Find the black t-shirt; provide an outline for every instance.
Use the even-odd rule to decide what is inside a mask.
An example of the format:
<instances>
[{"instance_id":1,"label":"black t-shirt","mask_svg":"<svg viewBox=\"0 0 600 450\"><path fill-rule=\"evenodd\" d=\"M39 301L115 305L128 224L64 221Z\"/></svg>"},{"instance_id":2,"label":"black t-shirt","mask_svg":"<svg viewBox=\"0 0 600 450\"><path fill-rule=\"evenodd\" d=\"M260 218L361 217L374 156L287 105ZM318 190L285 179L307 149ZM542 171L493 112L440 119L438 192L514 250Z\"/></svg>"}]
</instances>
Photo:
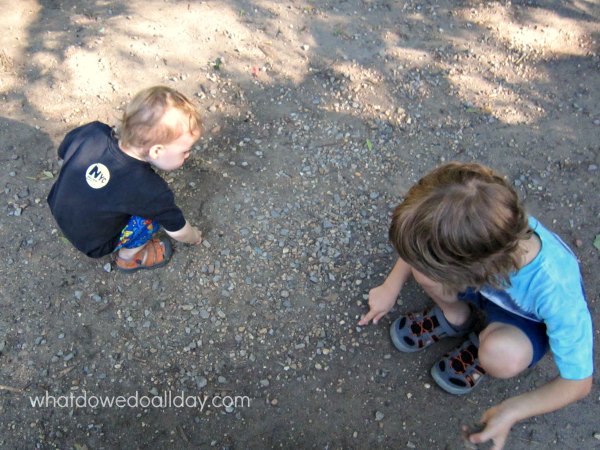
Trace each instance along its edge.
<instances>
[{"instance_id":1,"label":"black t-shirt","mask_svg":"<svg viewBox=\"0 0 600 450\"><path fill-rule=\"evenodd\" d=\"M131 157L122 151L109 126L99 122L94 122L75 129L68 133L59 147L57 155L65 161L48 197L49 206L61 230L73 245L88 256L97 258L112 252L117 245L121 231L133 215L153 220L169 231L179 231L186 223L182 212L175 204L173 194L164 180L155 172L150 164Z\"/></svg>"}]
</instances>

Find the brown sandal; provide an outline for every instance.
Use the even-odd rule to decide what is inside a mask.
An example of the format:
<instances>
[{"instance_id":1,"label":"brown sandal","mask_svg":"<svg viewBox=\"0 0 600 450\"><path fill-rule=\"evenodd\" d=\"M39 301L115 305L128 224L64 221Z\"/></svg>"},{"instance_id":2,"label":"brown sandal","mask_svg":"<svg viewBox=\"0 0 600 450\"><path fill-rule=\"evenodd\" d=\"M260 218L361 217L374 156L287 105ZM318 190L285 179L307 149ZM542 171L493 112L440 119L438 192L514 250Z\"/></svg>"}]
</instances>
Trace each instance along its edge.
<instances>
[{"instance_id":1,"label":"brown sandal","mask_svg":"<svg viewBox=\"0 0 600 450\"><path fill-rule=\"evenodd\" d=\"M166 238L152 238L141 250L136 253L132 259L126 260L118 256L116 258L116 268L121 271L131 273L143 269L147 269L147 270L159 268L165 266L168 262L172 254L172 247L170 241Z\"/></svg>"}]
</instances>

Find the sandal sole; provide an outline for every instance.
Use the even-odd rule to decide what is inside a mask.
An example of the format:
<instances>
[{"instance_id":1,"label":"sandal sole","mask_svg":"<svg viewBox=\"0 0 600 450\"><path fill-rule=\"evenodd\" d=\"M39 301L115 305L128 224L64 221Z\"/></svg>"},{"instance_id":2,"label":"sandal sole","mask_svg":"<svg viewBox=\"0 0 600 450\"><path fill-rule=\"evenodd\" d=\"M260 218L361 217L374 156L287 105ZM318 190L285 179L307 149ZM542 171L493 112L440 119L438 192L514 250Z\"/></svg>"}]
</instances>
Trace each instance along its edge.
<instances>
[{"instance_id":1,"label":"sandal sole","mask_svg":"<svg viewBox=\"0 0 600 450\"><path fill-rule=\"evenodd\" d=\"M390 337L394 346L398 350L402 352L410 353L417 352L427 347L420 348L407 346L403 341L401 336L398 331L398 324L402 317L399 317L394 321L390 327Z\"/></svg>"},{"instance_id":2,"label":"sandal sole","mask_svg":"<svg viewBox=\"0 0 600 450\"><path fill-rule=\"evenodd\" d=\"M445 364L448 370L451 370L450 359L452 354L458 354L459 350L468 347L469 344L478 346L479 342L475 333L471 333L468 340L450 352L445 355L433 365L430 371L431 375L438 386L445 391L454 395L464 395L473 391L485 375L476 369L472 370L479 375L473 386L459 386L448 381L449 375L442 372L442 369L439 368L440 362L445 360ZM469 366L472 367L476 364L478 367L478 359L476 358L477 362Z\"/></svg>"},{"instance_id":3,"label":"sandal sole","mask_svg":"<svg viewBox=\"0 0 600 450\"><path fill-rule=\"evenodd\" d=\"M440 372L438 368L438 362L430 370L431 375L438 386L445 391L451 394L456 395L464 395L470 393L475 387L461 388L452 384L449 384L443 377Z\"/></svg>"}]
</instances>

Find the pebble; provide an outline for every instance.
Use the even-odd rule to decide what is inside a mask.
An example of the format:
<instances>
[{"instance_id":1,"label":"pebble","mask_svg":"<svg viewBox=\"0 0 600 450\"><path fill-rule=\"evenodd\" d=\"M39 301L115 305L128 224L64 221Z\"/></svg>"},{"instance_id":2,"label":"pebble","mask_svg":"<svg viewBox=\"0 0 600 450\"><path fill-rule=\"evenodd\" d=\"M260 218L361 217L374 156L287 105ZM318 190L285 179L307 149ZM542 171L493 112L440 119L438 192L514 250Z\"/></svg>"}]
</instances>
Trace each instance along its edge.
<instances>
[{"instance_id":1,"label":"pebble","mask_svg":"<svg viewBox=\"0 0 600 450\"><path fill-rule=\"evenodd\" d=\"M595 432L593 435L593 436L596 440L600 440L600 432Z\"/></svg>"},{"instance_id":2,"label":"pebble","mask_svg":"<svg viewBox=\"0 0 600 450\"><path fill-rule=\"evenodd\" d=\"M384 413L380 412L381 411L376 411L375 415L375 419L376 421L380 421L383 420L385 416Z\"/></svg>"},{"instance_id":3,"label":"pebble","mask_svg":"<svg viewBox=\"0 0 600 450\"><path fill-rule=\"evenodd\" d=\"M108 273L110 273L112 269L112 267L110 263L106 263L103 267L104 271Z\"/></svg>"}]
</instances>

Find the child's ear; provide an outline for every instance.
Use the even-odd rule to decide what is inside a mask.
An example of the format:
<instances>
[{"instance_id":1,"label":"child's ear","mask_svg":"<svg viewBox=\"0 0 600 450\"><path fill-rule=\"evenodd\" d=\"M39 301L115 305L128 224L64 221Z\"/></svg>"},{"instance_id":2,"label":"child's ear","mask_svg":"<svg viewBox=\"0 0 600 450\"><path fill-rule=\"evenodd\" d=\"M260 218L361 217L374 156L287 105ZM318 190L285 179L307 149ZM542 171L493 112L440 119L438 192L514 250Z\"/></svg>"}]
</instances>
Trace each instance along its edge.
<instances>
[{"instance_id":1,"label":"child's ear","mask_svg":"<svg viewBox=\"0 0 600 450\"><path fill-rule=\"evenodd\" d=\"M164 146L161 144L157 144L152 146L149 150L148 155L150 159L155 160L159 158L164 150Z\"/></svg>"}]
</instances>

